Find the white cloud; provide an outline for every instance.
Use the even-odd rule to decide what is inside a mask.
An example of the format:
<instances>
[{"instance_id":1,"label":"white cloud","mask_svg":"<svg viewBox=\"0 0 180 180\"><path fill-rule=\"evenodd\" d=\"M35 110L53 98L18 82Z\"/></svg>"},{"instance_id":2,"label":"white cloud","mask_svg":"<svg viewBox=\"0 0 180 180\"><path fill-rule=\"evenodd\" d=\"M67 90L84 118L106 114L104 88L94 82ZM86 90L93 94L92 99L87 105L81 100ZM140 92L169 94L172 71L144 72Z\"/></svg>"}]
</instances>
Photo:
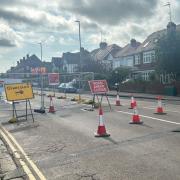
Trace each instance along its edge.
<instances>
[{"instance_id":1,"label":"white cloud","mask_svg":"<svg viewBox=\"0 0 180 180\"><path fill-rule=\"evenodd\" d=\"M12 1L8 0L0 0L1 7L0 8L0 39L0 43L4 43L7 46L9 42L10 47L5 46L0 48L2 59L12 59L11 52L17 47L19 53L13 52L13 57L15 61L24 56L26 52L36 53L39 54L39 49L35 48L38 42L45 41L49 51L45 52L46 57L55 56L51 53L59 54L55 52L77 51L79 45L78 36L78 24L73 21L79 19L81 22L81 27L82 45L87 49L92 49L92 47L98 47L101 39L100 30L103 32L102 39L106 40L107 44L116 43L121 46L127 45L132 37L139 41L144 41L147 36L155 31L160 30L165 28L169 20L168 13L168 7L162 6L167 2L163 0L144 0L140 1L128 0L77 0L55 0L51 1L47 0L41 0L38 4L36 0L16 0ZM180 17L179 12L180 6L180 2L176 0L171 0L172 6L172 15L173 19L176 23L180 23ZM12 45L16 45L16 47L11 46Z\"/></svg>"}]
</instances>

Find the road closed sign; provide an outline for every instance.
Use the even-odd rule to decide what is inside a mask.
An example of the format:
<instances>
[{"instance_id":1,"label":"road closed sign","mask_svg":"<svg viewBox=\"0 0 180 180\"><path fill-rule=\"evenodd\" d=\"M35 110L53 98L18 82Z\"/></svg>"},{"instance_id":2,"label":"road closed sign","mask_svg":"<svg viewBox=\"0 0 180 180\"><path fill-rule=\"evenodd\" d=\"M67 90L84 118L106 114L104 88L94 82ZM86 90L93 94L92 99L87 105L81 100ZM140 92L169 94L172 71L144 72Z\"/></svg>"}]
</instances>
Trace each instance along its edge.
<instances>
[{"instance_id":1,"label":"road closed sign","mask_svg":"<svg viewBox=\"0 0 180 180\"><path fill-rule=\"evenodd\" d=\"M59 74L57 73L49 73L48 76L49 81L49 85L59 85Z\"/></svg>"},{"instance_id":2,"label":"road closed sign","mask_svg":"<svg viewBox=\"0 0 180 180\"><path fill-rule=\"evenodd\" d=\"M104 94L108 92L109 90L107 83L107 81L105 80L91 80L93 81L89 81L89 84L92 94Z\"/></svg>"},{"instance_id":3,"label":"road closed sign","mask_svg":"<svg viewBox=\"0 0 180 180\"><path fill-rule=\"evenodd\" d=\"M34 98L33 92L31 84L27 83L18 83L14 84L5 84L4 86L6 95L6 99L9 101L12 101L25 100Z\"/></svg>"}]
</instances>

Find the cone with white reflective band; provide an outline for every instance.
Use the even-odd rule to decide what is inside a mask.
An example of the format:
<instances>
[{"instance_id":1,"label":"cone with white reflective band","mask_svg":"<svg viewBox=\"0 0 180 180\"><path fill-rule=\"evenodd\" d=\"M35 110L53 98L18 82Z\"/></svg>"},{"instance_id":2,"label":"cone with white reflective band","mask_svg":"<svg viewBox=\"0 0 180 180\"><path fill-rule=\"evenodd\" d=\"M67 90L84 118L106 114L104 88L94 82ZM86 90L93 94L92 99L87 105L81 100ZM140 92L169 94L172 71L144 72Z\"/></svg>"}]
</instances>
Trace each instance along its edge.
<instances>
[{"instance_id":1,"label":"cone with white reflective band","mask_svg":"<svg viewBox=\"0 0 180 180\"><path fill-rule=\"evenodd\" d=\"M137 106L134 106L133 111L132 122L131 120L130 124L142 124L143 123L140 119L140 117L138 113Z\"/></svg>"},{"instance_id":2,"label":"cone with white reflective band","mask_svg":"<svg viewBox=\"0 0 180 180\"><path fill-rule=\"evenodd\" d=\"M106 130L105 125L103 119L103 111L101 106L99 109L99 123L97 133L95 133L95 137L108 137L111 135L106 132Z\"/></svg>"},{"instance_id":3,"label":"cone with white reflective band","mask_svg":"<svg viewBox=\"0 0 180 180\"><path fill-rule=\"evenodd\" d=\"M50 102L49 113L55 113L55 108L54 108L52 96L50 96Z\"/></svg>"},{"instance_id":4,"label":"cone with white reflective band","mask_svg":"<svg viewBox=\"0 0 180 180\"><path fill-rule=\"evenodd\" d=\"M131 98L131 102L129 110L130 109L134 109L135 106L137 106L137 104L135 99L132 94Z\"/></svg>"},{"instance_id":5,"label":"cone with white reflective band","mask_svg":"<svg viewBox=\"0 0 180 180\"><path fill-rule=\"evenodd\" d=\"M121 106L119 95L120 94L117 94L116 101L116 106Z\"/></svg>"},{"instance_id":6,"label":"cone with white reflective band","mask_svg":"<svg viewBox=\"0 0 180 180\"><path fill-rule=\"evenodd\" d=\"M165 114L163 109L162 102L162 98L163 97L159 96L157 98L157 108L155 114L162 115L166 114L166 112Z\"/></svg>"}]
</instances>

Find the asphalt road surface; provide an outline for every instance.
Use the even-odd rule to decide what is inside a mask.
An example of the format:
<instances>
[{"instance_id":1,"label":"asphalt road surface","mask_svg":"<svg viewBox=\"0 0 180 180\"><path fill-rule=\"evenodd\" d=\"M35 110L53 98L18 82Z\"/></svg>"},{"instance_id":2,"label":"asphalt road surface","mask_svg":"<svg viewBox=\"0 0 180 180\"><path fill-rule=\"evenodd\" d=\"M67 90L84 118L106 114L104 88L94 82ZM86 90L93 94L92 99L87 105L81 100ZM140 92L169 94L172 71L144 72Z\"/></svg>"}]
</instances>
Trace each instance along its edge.
<instances>
[{"instance_id":1,"label":"asphalt road surface","mask_svg":"<svg viewBox=\"0 0 180 180\"><path fill-rule=\"evenodd\" d=\"M128 123L131 121L133 111L129 109L130 103L130 99L121 99L122 106L114 106L115 102L115 98L109 98L112 105L112 110L110 110L105 99L103 101L103 109L104 113L103 118L105 122L106 130L112 135L107 138L96 138L93 133L97 131L99 117L98 110L92 111L87 111L89 106L70 101L70 99L62 100L54 98L54 106L57 111L54 114L48 113L48 109L46 114L34 114L35 120L34 126L29 116L28 121L19 121L19 123L11 125L4 123L4 127L8 129L16 139L25 151L43 173L47 179L52 180L127 180L178 180L180 179L180 105L166 102L163 104L167 115L154 115L157 102L150 100L137 100L138 109L143 125L132 125ZM1 101L0 106L0 118L1 122L6 122L11 116L11 104ZM35 96L35 99L31 101L33 109L40 107L40 96ZM24 103L17 104L18 113L23 113ZM45 104L47 108L49 107L49 98L45 96Z\"/></svg>"}]
</instances>

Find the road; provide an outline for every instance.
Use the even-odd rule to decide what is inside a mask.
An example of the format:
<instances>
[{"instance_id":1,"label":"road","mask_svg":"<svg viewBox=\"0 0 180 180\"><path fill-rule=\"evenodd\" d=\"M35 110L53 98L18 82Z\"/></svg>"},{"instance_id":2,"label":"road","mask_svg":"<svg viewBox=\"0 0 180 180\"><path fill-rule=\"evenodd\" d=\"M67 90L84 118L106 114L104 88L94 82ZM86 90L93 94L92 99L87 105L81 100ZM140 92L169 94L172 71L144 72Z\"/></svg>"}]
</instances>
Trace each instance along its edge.
<instances>
[{"instance_id":1,"label":"road","mask_svg":"<svg viewBox=\"0 0 180 180\"><path fill-rule=\"evenodd\" d=\"M137 99L138 108L141 119L144 123L143 125L130 125L133 111L129 109L130 103L130 99L125 98L120 100L123 106L114 106L115 102L115 98L109 98L112 105L112 110L110 110L104 98L103 103L103 109L104 113L103 117L107 131L112 135L107 138L95 138L93 133L97 131L98 123L98 110L92 111L86 111L87 105L79 104L68 99L64 100L54 98L54 105L57 110L55 114L48 113L44 114L35 114L35 122L36 126L29 126L33 123L30 118L27 123L23 121L18 124L10 125L5 123L4 127L9 130L28 155L43 173L47 179L54 180L74 180L78 179L97 180L117 180L121 179L134 180L146 179L167 180L171 179L176 180L180 179L180 114L180 105L166 102L164 105L167 115L155 115L156 103L152 100ZM2 102L0 104L0 113L1 121L8 122L6 121L11 118L10 104ZM33 108L39 108L40 96L36 96L32 103ZM45 96L45 105L49 108L49 98ZM21 111L24 107L23 102L16 106ZM85 98L91 97L86 95Z\"/></svg>"}]
</instances>

